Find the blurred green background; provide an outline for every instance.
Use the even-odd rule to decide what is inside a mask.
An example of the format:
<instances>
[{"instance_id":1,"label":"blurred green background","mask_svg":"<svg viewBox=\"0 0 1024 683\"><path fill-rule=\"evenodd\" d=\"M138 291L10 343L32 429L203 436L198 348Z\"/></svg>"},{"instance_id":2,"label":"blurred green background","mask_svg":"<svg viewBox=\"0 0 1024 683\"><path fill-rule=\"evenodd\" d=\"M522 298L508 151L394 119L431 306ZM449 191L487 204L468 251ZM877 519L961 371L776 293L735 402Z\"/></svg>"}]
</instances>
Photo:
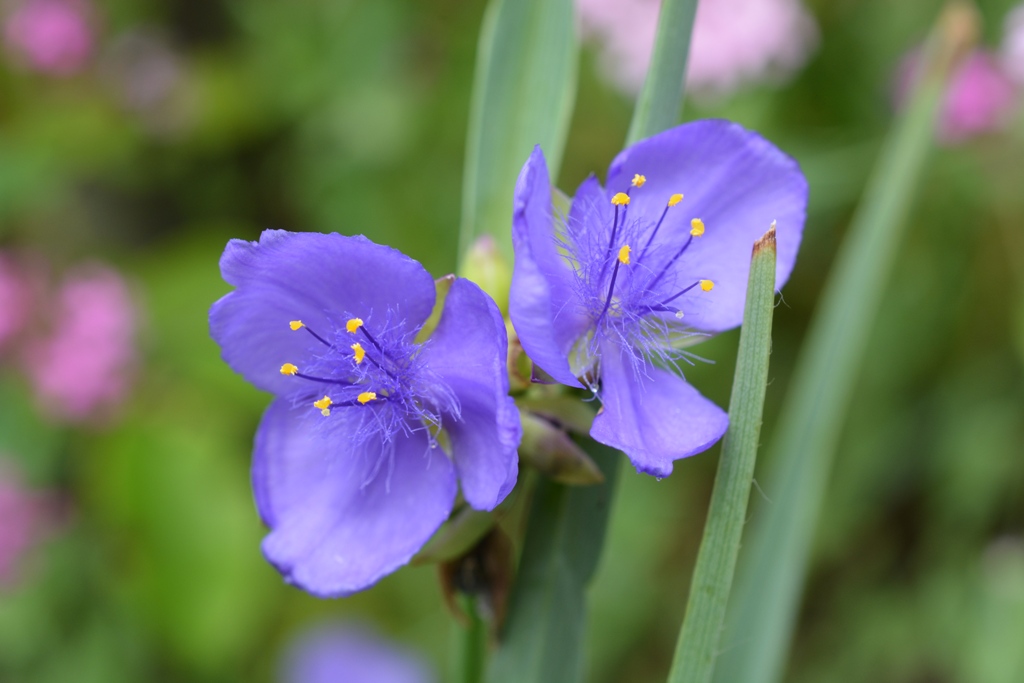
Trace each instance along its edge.
<instances>
[{"instance_id":1,"label":"blurred green background","mask_svg":"<svg viewBox=\"0 0 1024 683\"><path fill-rule=\"evenodd\" d=\"M427 654L446 681L454 627L444 610L434 567L407 568L350 600L319 601L285 585L258 553L262 531L248 489L251 438L267 399L226 368L207 332L206 310L227 289L216 264L228 238L256 239L264 227L361 233L410 253L438 277L455 268L462 164L482 0L150 0L105 0L94 5L95 50L88 66L74 76L52 77L24 68L8 57L0 66L0 251L43 256L57 273L85 260L110 263L126 277L140 312L139 363L130 394L112 418L64 427L36 402L14 356L0 356L0 452L17 465L32 488L57 492L61 519L22 562L17 579L0 587L0 681L272 681L286 639L307 623L334 617L362 620ZM815 556L787 680L795 682L998 683L1024 680L1024 124L1020 110L1004 131L938 149L932 158L847 423L818 533ZM807 3L820 26L821 44L805 69L785 86L752 86L722 100L689 102L686 118L728 117L757 130L802 162L812 198L799 262L777 310L764 442L768 438L817 296L892 116L891 93L895 66L924 36L938 6L929 0L820 0ZM592 591L588 677L596 683L662 681L669 667L716 465L717 449L682 463L664 482L624 471L601 568ZM595 53L587 47L560 185L569 193L591 171L602 172L623 143L633 104L599 78ZM706 343L689 379L719 405L727 405L738 334L732 331ZM172 75L165 89L145 97L132 90L140 54L159 57ZM980 1L986 44L998 45L1009 0Z\"/></svg>"}]
</instances>

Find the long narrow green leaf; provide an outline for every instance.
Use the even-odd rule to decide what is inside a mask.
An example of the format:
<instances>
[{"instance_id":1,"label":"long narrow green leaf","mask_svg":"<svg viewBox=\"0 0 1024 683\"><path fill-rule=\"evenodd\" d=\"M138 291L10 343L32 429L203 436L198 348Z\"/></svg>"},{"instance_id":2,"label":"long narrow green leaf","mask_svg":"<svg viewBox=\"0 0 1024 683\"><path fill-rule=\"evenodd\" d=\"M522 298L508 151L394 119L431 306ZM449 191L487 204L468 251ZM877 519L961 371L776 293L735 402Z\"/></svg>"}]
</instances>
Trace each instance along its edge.
<instances>
[{"instance_id":1,"label":"long narrow green leaf","mask_svg":"<svg viewBox=\"0 0 1024 683\"><path fill-rule=\"evenodd\" d=\"M869 332L888 280L907 214L933 138L934 124L947 76L973 36L974 16L961 5L948 7L925 51L922 73L908 107L891 134L831 274L796 369L769 454L770 471L763 488L771 503L760 507L751 531L748 549L740 564L734 601L728 613L726 637L714 680L719 683L773 683L781 679L804 581L812 540L840 430L864 353Z\"/></svg>"},{"instance_id":2,"label":"long narrow green leaf","mask_svg":"<svg viewBox=\"0 0 1024 683\"><path fill-rule=\"evenodd\" d=\"M664 0L661 5L658 27L651 61L642 91L637 102L627 139L628 145L678 124L684 93L684 81L697 0Z\"/></svg>"},{"instance_id":3,"label":"long narrow green leaf","mask_svg":"<svg viewBox=\"0 0 1024 683\"><path fill-rule=\"evenodd\" d=\"M724 440L704 534L692 580L686 612L669 678L669 683L708 683L712 677L740 544L754 472L768 374L775 285L776 255L775 224L754 246L736 366L729 409L730 424Z\"/></svg>"},{"instance_id":4,"label":"long narrow green leaf","mask_svg":"<svg viewBox=\"0 0 1024 683\"><path fill-rule=\"evenodd\" d=\"M492 234L507 257L511 257L511 225L513 190L520 169L536 143L544 150L552 177L557 177L575 99L579 48L571 0L492 0L487 9L480 37L470 117L463 185L463 200L460 242L460 258L464 257L476 236Z\"/></svg>"},{"instance_id":5,"label":"long narrow green leaf","mask_svg":"<svg viewBox=\"0 0 1024 683\"><path fill-rule=\"evenodd\" d=\"M582 643L585 626L585 588L593 575L601 553L620 453L588 439L581 439L581 444L601 470L605 478L604 484L571 488L542 477L535 490L518 577L510 602L509 614L501 647L493 657L488 679L492 683L571 683L581 680L583 657Z\"/></svg>"}]
</instances>

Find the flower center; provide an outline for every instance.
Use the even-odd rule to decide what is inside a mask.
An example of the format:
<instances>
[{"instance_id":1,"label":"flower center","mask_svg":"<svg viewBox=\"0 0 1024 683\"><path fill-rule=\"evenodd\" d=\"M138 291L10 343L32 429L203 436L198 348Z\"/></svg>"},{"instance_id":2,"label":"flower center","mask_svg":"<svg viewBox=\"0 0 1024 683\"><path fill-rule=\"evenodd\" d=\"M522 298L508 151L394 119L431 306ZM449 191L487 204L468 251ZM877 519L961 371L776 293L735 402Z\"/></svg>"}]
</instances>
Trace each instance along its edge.
<instances>
[{"instance_id":1,"label":"flower center","mask_svg":"<svg viewBox=\"0 0 1024 683\"><path fill-rule=\"evenodd\" d=\"M570 365L582 375L599 357L601 344L607 339L639 350L643 356L660 356L669 360L677 354L673 344L691 333L679 322L683 317L679 299L699 287L699 291L708 292L713 288L712 280L680 278L678 263L694 242L705 234L706 228L701 218L693 218L687 235L680 245L680 236L666 234L662 229L670 210L676 210L685 197L680 193L670 195L656 220L647 220L635 207L636 192L650 192L645 175L636 174L627 192L616 193L610 200L613 210L610 227L594 225L594 221L584 218L576 224L566 224L565 242L566 253L576 272L576 286L593 325L572 350ZM607 215L597 207L585 207L600 215Z\"/></svg>"},{"instance_id":2,"label":"flower center","mask_svg":"<svg viewBox=\"0 0 1024 683\"><path fill-rule=\"evenodd\" d=\"M342 409L347 409L341 427L361 440L377 434L387 442L397 433L427 430L431 444L435 446L443 412L459 416L458 402L446 384L430 372L420 356L422 345L411 342L401 323L391 324L394 317L389 312L383 325L372 332L360 317L346 317L344 324L331 334L322 335L299 320L291 321L288 326L295 332L304 330L318 342L319 353L313 350L304 368L289 362L280 367L281 374L306 381L296 387L295 403L310 405L326 418Z\"/></svg>"}]
</instances>

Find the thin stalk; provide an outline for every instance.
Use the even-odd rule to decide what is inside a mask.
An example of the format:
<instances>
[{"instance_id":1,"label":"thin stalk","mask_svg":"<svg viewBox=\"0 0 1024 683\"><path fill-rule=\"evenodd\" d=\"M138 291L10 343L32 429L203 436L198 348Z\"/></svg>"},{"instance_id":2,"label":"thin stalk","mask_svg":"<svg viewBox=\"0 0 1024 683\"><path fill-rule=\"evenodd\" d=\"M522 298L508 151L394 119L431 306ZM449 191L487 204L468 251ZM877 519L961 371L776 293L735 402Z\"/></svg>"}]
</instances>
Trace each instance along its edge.
<instances>
[{"instance_id":1,"label":"thin stalk","mask_svg":"<svg viewBox=\"0 0 1024 683\"><path fill-rule=\"evenodd\" d=\"M664 0L661 5L658 26L650 64L643 88L637 102L627 138L628 145L672 127L678 123L684 95L684 83L692 30L698 0Z\"/></svg>"},{"instance_id":2,"label":"thin stalk","mask_svg":"<svg viewBox=\"0 0 1024 683\"><path fill-rule=\"evenodd\" d=\"M487 627L477 610L475 597L462 595L458 600L463 611L468 617L469 623L464 626L459 626L457 663L459 667L456 679L458 683L482 683L485 669L487 649Z\"/></svg>"},{"instance_id":3,"label":"thin stalk","mask_svg":"<svg viewBox=\"0 0 1024 683\"><path fill-rule=\"evenodd\" d=\"M745 307L729 410L730 424L724 440L707 520L691 585L684 622L680 631L673 663L668 680L672 683L708 683L712 677L739 549L754 473L768 373L774 300L776 257L775 224L754 246Z\"/></svg>"}]
</instances>

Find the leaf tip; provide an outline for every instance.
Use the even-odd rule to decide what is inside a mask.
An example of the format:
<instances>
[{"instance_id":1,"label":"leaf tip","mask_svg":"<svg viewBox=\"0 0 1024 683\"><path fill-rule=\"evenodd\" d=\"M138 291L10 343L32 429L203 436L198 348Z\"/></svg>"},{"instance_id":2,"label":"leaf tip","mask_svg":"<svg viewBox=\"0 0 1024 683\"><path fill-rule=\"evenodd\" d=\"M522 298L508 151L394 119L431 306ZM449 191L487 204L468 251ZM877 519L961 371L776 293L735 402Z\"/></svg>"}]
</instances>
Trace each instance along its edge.
<instances>
[{"instance_id":1,"label":"leaf tip","mask_svg":"<svg viewBox=\"0 0 1024 683\"><path fill-rule=\"evenodd\" d=\"M776 252L776 222L773 221L768 231L760 238L756 241L753 247L753 255L756 256L761 253L769 251L773 254Z\"/></svg>"}]
</instances>

